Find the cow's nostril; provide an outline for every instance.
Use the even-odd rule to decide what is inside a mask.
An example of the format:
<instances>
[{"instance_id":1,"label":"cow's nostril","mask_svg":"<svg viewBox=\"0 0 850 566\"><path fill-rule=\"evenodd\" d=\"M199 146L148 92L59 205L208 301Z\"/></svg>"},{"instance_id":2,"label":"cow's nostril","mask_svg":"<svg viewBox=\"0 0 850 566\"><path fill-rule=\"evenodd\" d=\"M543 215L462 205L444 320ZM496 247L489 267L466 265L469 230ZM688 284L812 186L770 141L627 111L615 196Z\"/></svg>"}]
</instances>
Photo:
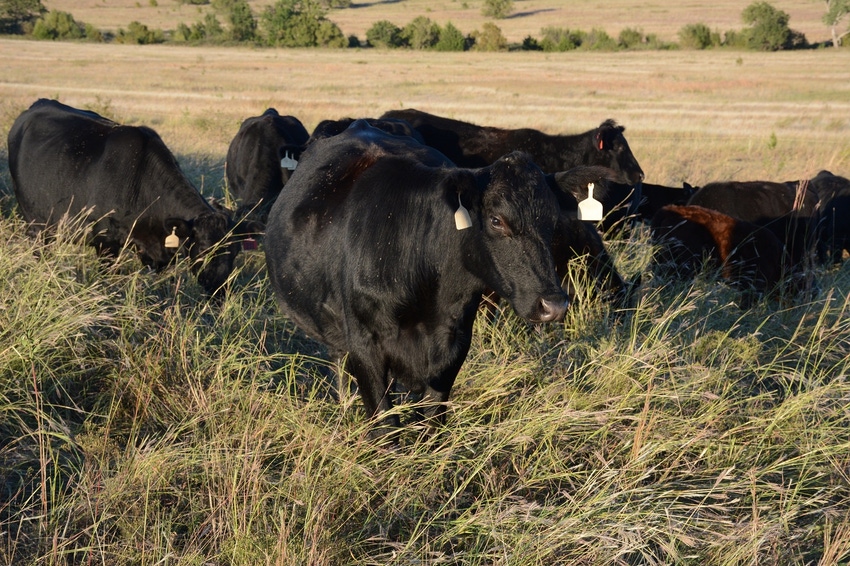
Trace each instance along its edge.
<instances>
[{"instance_id":1,"label":"cow's nostril","mask_svg":"<svg viewBox=\"0 0 850 566\"><path fill-rule=\"evenodd\" d=\"M562 320L565 316L568 305L568 300L564 298L554 301L543 298L541 298L538 307L538 320L541 322L549 322Z\"/></svg>"}]
</instances>

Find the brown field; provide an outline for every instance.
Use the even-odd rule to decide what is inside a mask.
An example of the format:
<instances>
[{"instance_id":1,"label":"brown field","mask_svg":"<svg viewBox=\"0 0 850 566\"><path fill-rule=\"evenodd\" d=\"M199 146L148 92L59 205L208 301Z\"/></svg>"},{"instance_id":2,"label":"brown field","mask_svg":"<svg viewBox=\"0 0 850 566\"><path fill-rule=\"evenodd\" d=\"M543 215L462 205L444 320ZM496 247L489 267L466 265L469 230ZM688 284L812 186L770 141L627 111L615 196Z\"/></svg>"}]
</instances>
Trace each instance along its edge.
<instances>
[{"instance_id":1,"label":"brown field","mask_svg":"<svg viewBox=\"0 0 850 566\"><path fill-rule=\"evenodd\" d=\"M627 127L626 135L650 182L699 184L718 179L800 179L825 168L842 175L850 175L850 71L845 50L769 53L725 51L689 52L560 53L516 52L499 54L358 50L298 50L56 43L0 39L0 130L7 132L14 118L36 98L49 97L104 113L120 121L146 124L156 128L176 153L201 159L199 175L218 184L226 148L242 120L271 106L301 119L309 130L323 118L376 116L391 108L413 107L479 123L508 127L535 127L552 133L585 131L612 117Z\"/></svg>"},{"instance_id":2,"label":"brown field","mask_svg":"<svg viewBox=\"0 0 850 566\"><path fill-rule=\"evenodd\" d=\"M686 24L703 23L720 32L742 28L741 13L753 0L722 0L715 2L672 2L660 0L607 0L603 2L591 0L515 0L512 17L495 21L509 42L521 42L526 36L539 37L541 28L552 26L589 31L595 28L602 28L615 38L623 28L639 29L648 34L657 34L663 41L677 41L677 31ZM353 0L353 8L331 11L327 17L339 25L344 33L364 39L366 30L377 20L388 20L402 26L421 14L442 25L451 22L466 34L479 29L487 19L481 15L482 0L405 0L401 1ZM173 29L178 22L191 23L200 20L210 7L180 4L175 0L158 0L153 7L149 0L44 0L43 4L49 9L70 12L79 20L107 30L117 30L135 19L153 28ZM820 21L825 9L824 2L813 0L804 1L774 0L769 3L790 15L790 28L803 32L811 42L821 42L829 38L829 29ZM250 4L256 15L275 0L252 0Z\"/></svg>"}]
</instances>

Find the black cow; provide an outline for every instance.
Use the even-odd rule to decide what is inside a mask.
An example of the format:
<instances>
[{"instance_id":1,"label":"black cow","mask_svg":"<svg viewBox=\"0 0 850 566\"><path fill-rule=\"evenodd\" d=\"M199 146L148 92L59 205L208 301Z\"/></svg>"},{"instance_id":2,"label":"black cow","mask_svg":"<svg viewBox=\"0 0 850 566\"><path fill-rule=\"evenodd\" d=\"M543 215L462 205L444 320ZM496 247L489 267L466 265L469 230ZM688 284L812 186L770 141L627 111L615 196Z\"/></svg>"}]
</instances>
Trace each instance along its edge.
<instances>
[{"instance_id":1,"label":"black cow","mask_svg":"<svg viewBox=\"0 0 850 566\"><path fill-rule=\"evenodd\" d=\"M491 163L500 156L515 150L526 152L544 172L552 174L579 166L597 165L607 167L615 172L615 181L634 186L632 203L636 206L641 197L640 184L645 176L623 135L624 127L618 125L612 120L606 120L597 128L580 134L568 135L549 135L534 129L506 129L477 125L412 109L386 111L381 118L393 118L406 120L421 134L427 144L439 150L460 167L481 167Z\"/></svg>"},{"instance_id":2,"label":"black cow","mask_svg":"<svg viewBox=\"0 0 850 566\"><path fill-rule=\"evenodd\" d=\"M308 140L309 134L301 122L293 116L282 116L273 108L269 108L262 115L248 118L242 122L239 130L229 146L226 158L226 177L228 189L240 203L239 216L249 213L255 218L263 221L274 200L288 180L300 154Z\"/></svg>"},{"instance_id":3,"label":"black cow","mask_svg":"<svg viewBox=\"0 0 850 566\"><path fill-rule=\"evenodd\" d=\"M655 272L663 276L681 279L691 279L705 266L717 270L726 282L741 292L740 306L747 308L758 298L774 290L782 283L786 284L785 292L794 293L798 291L794 278L785 276L783 266L787 265L785 246L768 228L737 219L714 210L692 205L685 206L670 205L660 208L651 221L652 240L656 247L653 262Z\"/></svg>"},{"instance_id":4,"label":"black cow","mask_svg":"<svg viewBox=\"0 0 850 566\"><path fill-rule=\"evenodd\" d=\"M850 180L825 170L819 172L815 177L809 180L809 188L818 195L820 221L818 237L818 253L819 261L823 264L833 264L842 262L844 250L850 251Z\"/></svg>"},{"instance_id":5,"label":"black cow","mask_svg":"<svg viewBox=\"0 0 850 566\"><path fill-rule=\"evenodd\" d=\"M750 181L748 182L717 182L708 184L698 189L686 204L699 206L721 212L734 218L769 228L787 248L792 270L799 271L805 267L805 261L815 246L816 231L819 218L817 194L796 182L782 183L762 181Z\"/></svg>"},{"instance_id":6,"label":"black cow","mask_svg":"<svg viewBox=\"0 0 850 566\"><path fill-rule=\"evenodd\" d=\"M585 222L577 219L578 203L588 198L588 186L591 182L594 186L593 196L605 206L609 203L609 179L615 174L609 168L600 166L581 166L565 171L546 175L546 180L558 200L560 214L553 240L552 251L557 273L565 283L565 287L572 300L576 292L569 278L568 267L573 260L580 257L595 288L603 299L613 300L621 304L628 300L630 291L638 284L639 280L626 284L616 269L613 261L606 249L594 222Z\"/></svg>"},{"instance_id":7,"label":"black cow","mask_svg":"<svg viewBox=\"0 0 850 566\"><path fill-rule=\"evenodd\" d=\"M393 135L409 136L421 143L425 143L421 135L406 121L401 119L383 118L385 119L363 118L372 126ZM335 120L328 119L320 122L314 129L307 143L308 145L316 140L340 134L350 126L356 119L352 118L342 118Z\"/></svg>"},{"instance_id":8,"label":"black cow","mask_svg":"<svg viewBox=\"0 0 850 566\"><path fill-rule=\"evenodd\" d=\"M211 206L183 174L176 160L156 132L149 128L121 125L92 112L76 109L54 100L39 99L16 119L8 135L9 165L13 187L21 213L37 229L54 226L65 216L75 217L83 213L92 226L88 242L107 255L117 255L128 241L137 246L143 263L158 269L170 263L176 250L166 247L166 238L173 233L183 247L188 248L198 280L207 292L214 294L223 286L231 273L240 244L229 236L234 226L228 214Z\"/></svg>"},{"instance_id":9,"label":"black cow","mask_svg":"<svg viewBox=\"0 0 850 566\"><path fill-rule=\"evenodd\" d=\"M490 288L509 301L519 315L535 323L562 319L568 300L557 279L549 247L558 217L557 204L540 171L524 153L510 153L487 167L472 170L456 167L440 153L409 138L391 135L357 120L343 134L315 141L302 155L300 163L271 211L266 234L266 258L271 282L282 310L308 334L326 344L333 356L346 357L346 368L357 381L368 416L382 416L392 405L390 394L396 381L429 402L425 416L441 419L452 385L470 347L474 319L484 290ZM376 433L388 432L400 424L397 415L383 420Z\"/></svg>"}]
</instances>

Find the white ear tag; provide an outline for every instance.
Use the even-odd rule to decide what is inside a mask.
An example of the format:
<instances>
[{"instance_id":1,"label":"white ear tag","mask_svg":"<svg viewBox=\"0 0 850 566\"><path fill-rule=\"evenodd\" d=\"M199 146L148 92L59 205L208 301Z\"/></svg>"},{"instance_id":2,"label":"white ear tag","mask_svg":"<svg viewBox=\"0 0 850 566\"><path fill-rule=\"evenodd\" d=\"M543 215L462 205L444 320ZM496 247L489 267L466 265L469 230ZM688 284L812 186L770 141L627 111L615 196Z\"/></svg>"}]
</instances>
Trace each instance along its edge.
<instances>
[{"instance_id":1,"label":"white ear tag","mask_svg":"<svg viewBox=\"0 0 850 566\"><path fill-rule=\"evenodd\" d=\"M172 233L165 238L164 246L167 248L178 248L180 244L180 240L176 233L176 227L172 227Z\"/></svg>"},{"instance_id":2,"label":"white ear tag","mask_svg":"<svg viewBox=\"0 0 850 566\"><path fill-rule=\"evenodd\" d=\"M578 203L578 211L577 216L579 220L588 221L598 221L603 219L603 207L601 203L593 198L593 193L594 183L588 183L588 198Z\"/></svg>"},{"instance_id":3,"label":"white ear tag","mask_svg":"<svg viewBox=\"0 0 850 566\"><path fill-rule=\"evenodd\" d=\"M460 231L471 227L472 225L471 219L468 210L465 208L460 200L460 195L458 195L459 207L454 214L454 218L457 230Z\"/></svg>"},{"instance_id":4,"label":"white ear tag","mask_svg":"<svg viewBox=\"0 0 850 566\"><path fill-rule=\"evenodd\" d=\"M297 160L289 156L288 150L286 151L284 156L281 160L280 167L291 171L296 169L298 162Z\"/></svg>"}]
</instances>

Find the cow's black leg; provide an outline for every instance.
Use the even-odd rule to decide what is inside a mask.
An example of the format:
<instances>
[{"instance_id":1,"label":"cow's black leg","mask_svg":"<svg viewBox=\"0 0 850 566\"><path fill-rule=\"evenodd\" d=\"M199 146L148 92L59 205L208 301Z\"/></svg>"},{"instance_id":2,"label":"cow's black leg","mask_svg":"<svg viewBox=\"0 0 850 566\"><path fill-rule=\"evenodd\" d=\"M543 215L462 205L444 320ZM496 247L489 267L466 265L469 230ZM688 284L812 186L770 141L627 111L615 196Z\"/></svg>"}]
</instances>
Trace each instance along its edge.
<instances>
[{"instance_id":1,"label":"cow's black leg","mask_svg":"<svg viewBox=\"0 0 850 566\"><path fill-rule=\"evenodd\" d=\"M381 438L392 432L397 432L400 427L400 421L398 415L382 416L392 408L391 391L391 383L388 378L387 372L385 368L373 365L358 359L350 355L348 359L348 371L355 378L367 416L376 421L375 425L369 436L373 438Z\"/></svg>"}]
</instances>

